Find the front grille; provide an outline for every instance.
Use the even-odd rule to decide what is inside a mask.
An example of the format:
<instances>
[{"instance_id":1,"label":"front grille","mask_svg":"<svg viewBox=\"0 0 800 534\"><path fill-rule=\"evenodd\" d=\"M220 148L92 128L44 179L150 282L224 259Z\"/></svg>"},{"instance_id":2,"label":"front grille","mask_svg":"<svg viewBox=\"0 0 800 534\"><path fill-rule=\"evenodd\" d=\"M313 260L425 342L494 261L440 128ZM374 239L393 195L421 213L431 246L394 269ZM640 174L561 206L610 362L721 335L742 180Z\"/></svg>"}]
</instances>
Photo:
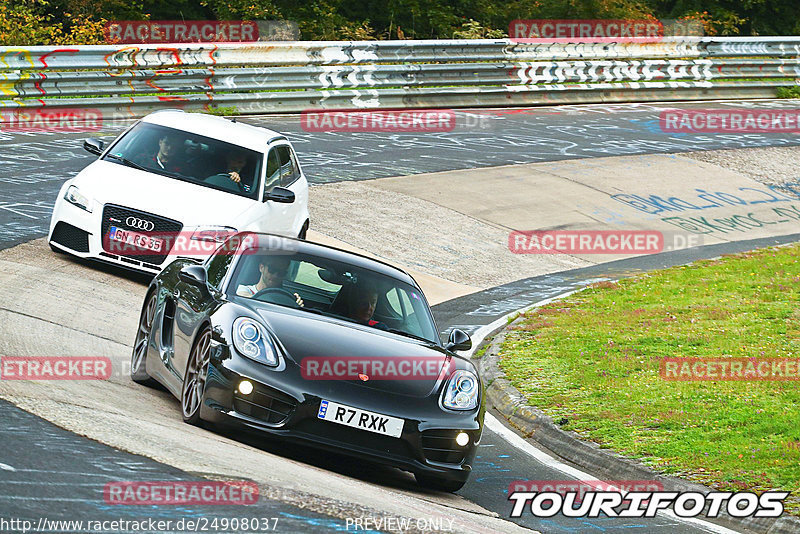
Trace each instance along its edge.
<instances>
[{"instance_id":1,"label":"front grille","mask_svg":"<svg viewBox=\"0 0 800 534\"><path fill-rule=\"evenodd\" d=\"M233 405L235 411L253 418L268 424L279 424L285 421L291 414L296 406L296 402L294 398L281 392L258 383L255 387L254 392L246 397L235 394L233 401Z\"/></svg>"},{"instance_id":2,"label":"front grille","mask_svg":"<svg viewBox=\"0 0 800 534\"><path fill-rule=\"evenodd\" d=\"M421 441L424 455L429 461L452 464L459 464L463 462L467 451L465 447L461 447L457 445L455 439L460 430L427 430L422 433Z\"/></svg>"},{"instance_id":3,"label":"front grille","mask_svg":"<svg viewBox=\"0 0 800 534\"><path fill-rule=\"evenodd\" d=\"M52 241L77 252L89 253L89 244L88 239L89 233L74 226L62 221L57 223L52 234Z\"/></svg>"},{"instance_id":4,"label":"front grille","mask_svg":"<svg viewBox=\"0 0 800 534\"><path fill-rule=\"evenodd\" d=\"M157 266L163 263L169 253L169 249L164 250L162 254L157 255L152 253L138 254L129 251L132 245L126 245L120 250L116 250L109 246L108 233L111 226L142 233L148 233L176 235L182 230L182 224L177 221L149 213L115 205L109 204L104 207L101 229L103 246L104 250ZM130 217L145 219L153 223L153 228L145 232L138 228L128 225L125 220ZM170 239L168 243L173 243L175 239Z\"/></svg>"}]
</instances>

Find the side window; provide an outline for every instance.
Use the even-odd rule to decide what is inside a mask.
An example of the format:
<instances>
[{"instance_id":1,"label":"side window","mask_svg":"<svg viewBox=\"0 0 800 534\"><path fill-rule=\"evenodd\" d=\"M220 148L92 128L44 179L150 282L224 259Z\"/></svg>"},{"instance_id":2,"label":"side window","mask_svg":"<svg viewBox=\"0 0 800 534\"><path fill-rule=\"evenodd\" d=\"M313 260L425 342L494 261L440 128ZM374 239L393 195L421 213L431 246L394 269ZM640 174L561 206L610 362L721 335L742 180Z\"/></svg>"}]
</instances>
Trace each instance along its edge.
<instances>
[{"instance_id":1,"label":"side window","mask_svg":"<svg viewBox=\"0 0 800 534\"><path fill-rule=\"evenodd\" d=\"M226 250L227 251L217 252L208 263L207 269L208 283L213 287L219 289L222 282L234 256L235 255Z\"/></svg>"},{"instance_id":2,"label":"side window","mask_svg":"<svg viewBox=\"0 0 800 534\"><path fill-rule=\"evenodd\" d=\"M279 185L281 167L278 152L278 148L274 148L269 151L267 162L266 175L264 187L264 192L265 194L271 191L274 186Z\"/></svg>"},{"instance_id":3,"label":"side window","mask_svg":"<svg viewBox=\"0 0 800 534\"><path fill-rule=\"evenodd\" d=\"M287 186L294 182L299 176L299 171L293 154L291 148L287 145L282 145L277 147L277 151L280 159L281 175L281 186Z\"/></svg>"}]
</instances>

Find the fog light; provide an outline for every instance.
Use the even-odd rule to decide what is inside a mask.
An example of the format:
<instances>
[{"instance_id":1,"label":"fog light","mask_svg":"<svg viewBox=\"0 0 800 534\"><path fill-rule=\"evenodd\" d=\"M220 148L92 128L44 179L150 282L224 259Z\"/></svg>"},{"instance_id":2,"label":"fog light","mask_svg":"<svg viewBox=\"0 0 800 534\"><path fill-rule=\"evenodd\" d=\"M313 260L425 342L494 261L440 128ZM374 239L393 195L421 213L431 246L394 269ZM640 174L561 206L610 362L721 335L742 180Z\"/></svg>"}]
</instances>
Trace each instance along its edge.
<instances>
[{"instance_id":1,"label":"fog light","mask_svg":"<svg viewBox=\"0 0 800 534\"><path fill-rule=\"evenodd\" d=\"M247 380L242 380L238 386L238 390L242 395L248 395L252 393L254 388L253 384Z\"/></svg>"},{"instance_id":2,"label":"fog light","mask_svg":"<svg viewBox=\"0 0 800 534\"><path fill-rule=\"evenodd\" d=\"M462 447L467 445L469 441L469 436L468 434L464 432L460 432L456 437L456 442L459 446L463 446Z\"/></svg>"}]
</instances>

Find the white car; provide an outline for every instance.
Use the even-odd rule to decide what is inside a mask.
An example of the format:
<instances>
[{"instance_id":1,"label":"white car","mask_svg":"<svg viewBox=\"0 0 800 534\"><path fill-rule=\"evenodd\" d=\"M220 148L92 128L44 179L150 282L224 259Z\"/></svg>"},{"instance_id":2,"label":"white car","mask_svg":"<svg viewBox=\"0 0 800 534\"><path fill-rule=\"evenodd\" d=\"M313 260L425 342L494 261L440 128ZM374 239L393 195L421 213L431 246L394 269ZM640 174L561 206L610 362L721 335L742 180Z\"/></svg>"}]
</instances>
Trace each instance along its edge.
<instances>
[{"instance_id":1,"label":"white car","mask_svg":"<svg viewBox=\"0 0 800 534\"><path fill-rule=\"evenodd\" d=\"M241 231L259 232L304 238L309 225L308 202L308 184L287 138L277 132L219 117L175 110L166 110L153 113L138 121L106 147L99 139L86 139L84 149L100 157L63 185L54 206L48 238L53 250L155 274L177 257L194 256L192 245L204 241L221 241L231 233Z\"/></svg>"}]
</instances>

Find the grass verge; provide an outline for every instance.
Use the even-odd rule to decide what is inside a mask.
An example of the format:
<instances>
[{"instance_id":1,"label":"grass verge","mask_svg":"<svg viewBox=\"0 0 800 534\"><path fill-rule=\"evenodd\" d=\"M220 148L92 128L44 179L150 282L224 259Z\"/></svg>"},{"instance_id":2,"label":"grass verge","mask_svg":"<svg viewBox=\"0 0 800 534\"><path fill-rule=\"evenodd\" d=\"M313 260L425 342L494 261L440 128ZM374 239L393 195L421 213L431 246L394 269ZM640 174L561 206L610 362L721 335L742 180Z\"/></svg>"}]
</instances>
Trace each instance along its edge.
<instances>
[{"instance_id":1,"label":"grass verge","mask_svg":"<svg viewBox=\"0 0 800 534\"><path fill-rule=\"evenodd\" d=\"M584 438L640 460L663 473L682 476L719 489L731 491L780 489L792 492L785 505L796 516L800 510L800 381L669 381L661 378L660 363L664 357L776 357L800 359L800 243L786 247L766 249L654 272L615 283L605 282L526 314L525 319L509 331L502 347L500 366L529 401L556 420L567 419L564 429L578 431Z\"/></svg>"}]
</instances>

